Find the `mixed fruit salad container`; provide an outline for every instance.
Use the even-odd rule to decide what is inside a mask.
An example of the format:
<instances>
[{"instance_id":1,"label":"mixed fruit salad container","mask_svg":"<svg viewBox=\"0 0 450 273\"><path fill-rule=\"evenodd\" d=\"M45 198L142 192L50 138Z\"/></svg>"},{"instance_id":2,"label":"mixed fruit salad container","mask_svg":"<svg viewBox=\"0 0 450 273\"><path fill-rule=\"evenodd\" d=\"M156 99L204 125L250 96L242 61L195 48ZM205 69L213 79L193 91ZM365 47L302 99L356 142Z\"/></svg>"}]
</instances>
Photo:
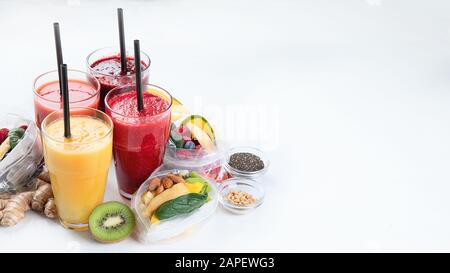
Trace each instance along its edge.
<instances>
[{"instance_id":1,"label":"mixed fruit salad container","mask_svg":"<svg viewBox=\"0 0 450 273\"><path fill-rule=\"evenodd\" d=\"M194 170L207 177L216 181L221 181L227 178L227 174L223 170L224 149L225 144L216 140L215 133L210 123L203 117L199 115L188 115L180 121L171 123L170 137L165 152L163 169L187 169Z\"/></svg>"},{"instance_id":2,"label":"mixed fruit salad container","mask_svg":"<svg viewBox=\"0 0 450 273\"><path fill-rule=\"evenodd\" d=\"M43 162L42 146L38 131L33 121L21 117L13 114L9 114L0 117L0 192L15 192L22 191L30 187L29 183L32 182L32 178L41 167Z\"/></svg>"}]
</instances>

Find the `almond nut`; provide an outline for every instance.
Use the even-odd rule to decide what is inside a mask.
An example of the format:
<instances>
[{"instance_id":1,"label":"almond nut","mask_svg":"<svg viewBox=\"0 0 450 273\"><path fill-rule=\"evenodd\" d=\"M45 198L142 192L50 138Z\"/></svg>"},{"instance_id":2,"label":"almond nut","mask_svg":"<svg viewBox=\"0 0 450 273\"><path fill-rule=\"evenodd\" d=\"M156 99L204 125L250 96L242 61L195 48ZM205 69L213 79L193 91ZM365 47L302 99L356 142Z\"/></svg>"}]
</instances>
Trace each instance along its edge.
<instances>
[{"instance_id":1,"label":"almond nut","mask_svg":"<svg viewBox=\"0 0 450 273\"><path fill-rule=\"evenodd\" d=\"M157 189L161 184L161 182L160 178L156 177L154 178L150 181L148 188L148 191L153 191Z\"/></svg>"},{"instance_id":2,"label":"almond nut","mask_svg":"<svg viewBox=\"0 0 450 273\"><path fill-rule=\"evenodd\" d=\"M179 176L171 173L166 176L171 179L174 183L185 183L185 180L180 176Z\"/></svg>"},{"instance_id":3,"label":"almond nut","mask_svg":"<svg viewBox=\"0 0 450 273\"><path fill-rule=\"evenodd\" d=\"M166 177L164 177L162 181L162 185L163 185L165 189L168 189L172 187L174 183L173 182L170 178Z\"/></svg>"},{"instance_id":4,"label":"almond nut","mask_svg":"<svg viewBox=\"0 0 450 273\"><path fill-rule=\"evenodd\" d=\"M161 185L156 189L155 194L156 195L158 195L164 191L165 189L163 185Z\"/></svg>"}]
</instances>

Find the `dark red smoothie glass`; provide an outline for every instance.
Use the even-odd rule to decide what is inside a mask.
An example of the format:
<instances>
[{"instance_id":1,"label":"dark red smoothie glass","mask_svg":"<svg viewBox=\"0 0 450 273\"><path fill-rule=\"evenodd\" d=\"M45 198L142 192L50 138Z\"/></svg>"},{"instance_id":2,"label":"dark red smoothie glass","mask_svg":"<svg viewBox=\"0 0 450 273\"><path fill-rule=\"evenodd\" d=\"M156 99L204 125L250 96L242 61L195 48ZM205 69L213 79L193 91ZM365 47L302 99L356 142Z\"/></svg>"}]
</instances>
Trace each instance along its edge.
<instances>
[{"instance_id":1,"label":"dark red smoothie glass","mask_svg":"<svg viewBox=\"0 0 450 273\"><path fill-rule=\"evenodd\" d=\"M114 47L106 47L96 50L87 56L87 67L88 73L94 76L99 80L101 88L100 91L100 100L99 109L105 111L104 99L108 92L114 88L121 86L135 84L135 76L134 53L132 49L128 50L126 54L127 58L127 74L121 74L121 65L119 49ZM151 62L150 58L145 52L141 51L141 72L143 83L148 83L149 69Z\"/></svg>"},{"instance_id":2,"label":"dark red smoothie glass","mask_svg":"<svg viewBox=\"0 0 450 273\"><path fill-rule=\"evenodd\" d=\"M134 85L123 86L115 88L108 93L105 98L105 108L106 112L112 119L114 124L113 139L113 151L116 174L120 193L126 198L130 199L144 181L150 176L152 172L162 164L166 146L169 136L171 115L172 97L167 91L157 86L149 84L143 84L143 91L144 109L141 113L137 110L136 89Z\"/></svg>"},{"instance_id":3,"label":"dark red smoothie glass","mask_svg":"<svg viewBox=\"0 0 450 273\"><path fill-rule=\"evenodd\" d=\"M62 100L60 94L58 70L54 70L46 73L42 74L35 79L33 86L35 113L35 120L38 127L40 128L41 124L45 117L54 111L62 109ZM69 69L68 72L69 99L70 107L84 107L97 109L100 101L100 84L96 78L83 71Z\"/></svg>"}]
</instances>

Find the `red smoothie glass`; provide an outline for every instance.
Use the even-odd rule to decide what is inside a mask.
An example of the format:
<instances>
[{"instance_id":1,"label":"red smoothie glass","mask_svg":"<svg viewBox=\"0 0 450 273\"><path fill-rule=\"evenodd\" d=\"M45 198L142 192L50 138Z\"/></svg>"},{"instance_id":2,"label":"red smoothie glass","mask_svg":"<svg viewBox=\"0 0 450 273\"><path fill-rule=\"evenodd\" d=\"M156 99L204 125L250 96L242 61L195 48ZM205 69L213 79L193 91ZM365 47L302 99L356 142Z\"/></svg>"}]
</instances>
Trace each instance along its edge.
<instances>
[{"instance_id":1,"label":"red smoothie glass","mask_svg":"<svg viewBox=\"0 0 450 273\"><path fill-rule=\"evenodd\" d=\"M135 75L134 52L132 49L128 50L126 54L127 58L127 73L122 75L121 70L120 52L117 48L111 47L106 47L97 50L88 55L87 60L87 67L88 73L96 77L100 83L100 100L99 109L105 111L104 99L108 92L114 88L126 85L135 85ZM143 83L148 83L149 69L151 62L149 57L146 53L141 51L141 74Z\"/></svg>"},{"instance_id":2,"label":"red smoothie glass","mask_svg":"<svg viewBox=\"0 0 450 273\"><path fill-rule=\"evenodd\" d=\"M38 127L41 128L41 123L47 115L57 110L62 109L62 99L60 93L58 70L53 70L37 77L34 82L33 86L35 113L35 120ZM69 99L70 107L75 107L92 108L97 109L100 101L100 84L96 78L86 72L70 69L69 68L68 73Z\"/></svg>"},{"instance_id":3,"label":"red smoothie glass","mask_svg":"<svg viewBox=\"0 0 450 273\"><path fill-rule=\"evenodd\" d=\"M115 88L109 92L105 98L105 104L106 112L112 119L114 124L113 137L113 152L116 175L121 195L129 199L136 192L139 187L151 174L154 170L162 164L166 146L169 136L171 115L172 97L167 91L157 86L148 84L143 84L143 94L144 110L140 112L137 109L137 96L136 89L134 85L123 86Z\"/></svg>"}]
</instances>

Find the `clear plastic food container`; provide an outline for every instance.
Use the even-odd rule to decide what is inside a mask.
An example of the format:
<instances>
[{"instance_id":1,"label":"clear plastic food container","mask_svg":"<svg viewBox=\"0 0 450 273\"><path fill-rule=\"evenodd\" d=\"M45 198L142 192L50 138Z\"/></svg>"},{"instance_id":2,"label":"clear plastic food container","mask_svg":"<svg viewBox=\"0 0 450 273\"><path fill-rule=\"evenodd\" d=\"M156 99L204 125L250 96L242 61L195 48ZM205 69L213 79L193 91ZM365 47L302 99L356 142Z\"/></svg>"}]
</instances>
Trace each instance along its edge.
<instances>
[{"instance_id":1,"label":"clear plastic food container","mask_svg":"<svg viewBox=\"0 0 450 273\"><path fill-rule=\"evenodd\" d=\"M19 192L31 187L34 180L32 179L41 168L43 164L43 157L42 146L38 129L33 121L26 119L14 114L7 114L0 117L0 128L5 128L12 129L24 125L28 126L23 137L14 149L9 152L0 162L0 192Z\"/></svg>"},{"instance_id":2,"label":"clear plastic food container","mask_svg":"<svg viewBox=\"0 0 450 273\"><path fill-rule=\"evenodd\" d=\"M212 152L208 152L204 150L177 148L173 145L169 144L167 145L164 159L164 169L183 169L194 170L203 175L215 181L222 181L224 172L222 168L224 155L223 148L225 145L219 142L216 146L216 150Z\"/></svg>"},{"instance_id":3,"label":"clear plastic food container","mask_svg":"<svg viewBox=\"0 0 450 273\"><path fill-rule=\"evenodd\" d=\"M216 210L218 203L218 192L213 182L202 175L202 177L209 185L212 189L209 193L209 201L201 206L201 207L188 214L182 215L165 220L162 220L155 224L151 224L150 219L143 215L144 206L141 200L142 196L147 190L150 182L153 178L157 177L161 178L170 173L179 174L188 172L192 170L181 170L174 169L166 171L157 171L150 176L140 187L131 200L131 207L136 216L136 226L135 235L138 240L142 242L149 243L168 239L182 234L186 231L199 224L211 216Z\"/></svg>"}]
</instances>

